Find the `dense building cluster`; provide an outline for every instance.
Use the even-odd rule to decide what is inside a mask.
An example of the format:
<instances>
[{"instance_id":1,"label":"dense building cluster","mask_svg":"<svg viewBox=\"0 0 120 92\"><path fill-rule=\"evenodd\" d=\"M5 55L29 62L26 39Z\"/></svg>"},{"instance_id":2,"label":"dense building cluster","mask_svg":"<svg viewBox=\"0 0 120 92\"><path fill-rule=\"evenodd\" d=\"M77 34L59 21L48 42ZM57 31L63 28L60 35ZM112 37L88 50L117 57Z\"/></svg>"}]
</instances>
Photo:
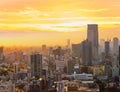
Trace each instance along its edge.
<instances>
[{"instance_id":1,"label":"dense building cluster","mask_svg":"<svg viewBox=\"0 0 120 92\"><path fill-rule=\"evenodd\" d=\"M76 80L81 80L83 83L83 80L93 80L98 81L98 80L105 84L105 87L109 86L110 83L114 83L115 82L117 87L119 87L120 58L120 52L119 39L115 37L114 37L112 41L111 40L107 40L101 39L99 42L98 25L96 24L88 24L87 27L87 38L83 41L80 43L76 44L72 43L72 45L69 38L66 43L67 43L66 46L56 46L50 47L45 45L45 44L40 47L28 47L16 48L18 47L8 48L0 47L0 87L4 86L4 89L0 89L0 92L3 92L2 90L8 90L4 92L8 92L56 92L56 89L58 89L58 92L64 92L62 88L61 88L65 82L61 81L63 80L67 80L71 81ZM5 88L7 86L11 86L9 87Z\"/></svg>"}]
</instances>

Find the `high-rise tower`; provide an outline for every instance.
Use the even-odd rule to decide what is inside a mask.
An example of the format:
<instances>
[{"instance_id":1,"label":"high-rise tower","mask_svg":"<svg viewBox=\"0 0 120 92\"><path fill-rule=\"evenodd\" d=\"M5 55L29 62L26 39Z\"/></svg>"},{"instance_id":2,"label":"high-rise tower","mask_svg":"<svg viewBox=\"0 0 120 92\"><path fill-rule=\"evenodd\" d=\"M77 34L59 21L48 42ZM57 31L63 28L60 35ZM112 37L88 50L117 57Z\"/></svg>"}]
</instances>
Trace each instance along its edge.
<instances>
[{"instance_id":1,"label":"high-rise tower","mask_svg":"<svg viewBox=\"0 0 120 92\"><path fill-rule=\"evenodd\" d=\"M107 58L110 54L110 42L109 41L105 41L105 55Z\"/></svg>"},{"instance_id":2,"label":"high-rise tower","mask_svg":"<svg viewBox=\"0 0 120 92\"><path fill-rule=\"evenodd\" d=\"M119 47L119 40L116 36L114 39L113 37L113 54L118 55Z\"/></svg>"},{"instance_id":3,"label":"high-rise tower","mask_svg":"<svg viewBox=\"0 0 120 92\"><path fill-rule=\"evenodd\" d=\"M42 55L39 53L35 53L31 55L31 76L40 77L42 77Z\"/></svg>"},{"instance_id":4,"label":"high-rise tower","mask_svg":"<svg viewBox=\"0 0 120 92\"><path fill-rule=\"evenodd\" d=\"M92 65L92 47L91 42L90 42L87 40L86 40L82 42L82 54L81 57L82 55L82 60L83 62L82 61L83 65L90 66Z\"/></svg>"},{"instance_id":5,"label":"high-rise tower","mask_svg":"<svg viewBox=\"0 0 120 92\"><path fill-rule=\"evenodd\" d=\"M87 27L87 38L90 43L91 41L92 47L92 53L93 59L97 59L98 53L98 25L96 24L88 24Z\"/></svg>"}]
</instances>

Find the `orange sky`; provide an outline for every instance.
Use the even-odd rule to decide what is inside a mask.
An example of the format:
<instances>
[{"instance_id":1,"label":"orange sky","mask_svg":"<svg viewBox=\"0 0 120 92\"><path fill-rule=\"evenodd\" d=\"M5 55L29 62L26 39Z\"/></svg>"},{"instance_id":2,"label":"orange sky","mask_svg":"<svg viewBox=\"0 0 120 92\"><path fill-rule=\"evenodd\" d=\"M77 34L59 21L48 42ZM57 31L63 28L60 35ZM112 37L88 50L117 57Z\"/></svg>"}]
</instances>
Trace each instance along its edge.
<instances>
[{"instance_id":1,"label":"orange sky","mask_svg":"<svg viewBox=\"0 0 120 92\"><path fill-rule=\"evenodd\" d=\"M116 37L120 37L120 11L119 13L120 5L120 0L0 0L0 44L3 45L7 46L18 45L26 46L33 45L39 45L44 44L53 45L57 44L58 45L65 45L66 43L66 39L71 39L73 43L78 43L85 39L86 37L86 33L87 27L85 26L89 23L95 23L99 24L99 31L100 39L103 38L107 39L108 38Z\"/></svg>"}]
</instances>

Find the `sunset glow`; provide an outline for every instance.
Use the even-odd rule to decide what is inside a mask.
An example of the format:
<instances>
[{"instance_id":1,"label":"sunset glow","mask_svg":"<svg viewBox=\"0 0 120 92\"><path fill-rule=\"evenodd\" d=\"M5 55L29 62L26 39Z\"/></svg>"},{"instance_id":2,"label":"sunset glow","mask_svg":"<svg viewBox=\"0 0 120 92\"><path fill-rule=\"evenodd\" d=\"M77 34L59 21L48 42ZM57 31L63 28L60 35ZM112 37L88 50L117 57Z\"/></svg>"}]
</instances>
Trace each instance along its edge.
<instances>
[{"instance_id":1,"label":"sunset glow","mask_svg":"<svg viewBox=\"0 0 120 92\"><path fill-rule=\"evenodd\" d=\"M110 39L115 36L120 38L120 11L119 13L120 5L120 0L92 0L0 0L0 44L3 45L7 46L18 45L26 46L37 45L45 44L52 45L58 45L56 44L65 45L66 43L66 39L71 39L73 43L78 43L82 41L82 40L86 38L86 29L87 31L86 25L89 24L93 24L97 23L99 26L99 31L100 39L103 38L107 39L108 38Z\"/></svg>"}]
</instances>

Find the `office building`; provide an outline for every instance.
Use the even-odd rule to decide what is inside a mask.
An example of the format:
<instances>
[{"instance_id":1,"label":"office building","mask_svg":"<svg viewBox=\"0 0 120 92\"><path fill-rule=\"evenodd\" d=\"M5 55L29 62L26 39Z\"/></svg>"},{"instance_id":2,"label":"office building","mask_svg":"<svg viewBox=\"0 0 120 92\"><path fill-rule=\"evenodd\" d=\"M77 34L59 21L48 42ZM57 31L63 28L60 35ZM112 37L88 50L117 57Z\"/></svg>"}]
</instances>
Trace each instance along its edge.
<instances>
[{"instance_id":1,"label":"office building","mask_svg":"<svg viewBox=\"0 0 120 92\"><path fill-rule=\"evenodd\" d=\"M18 72L18 66L19 64L18 63L14 63L14 73L17 74Z\"/></svg>"},{"instance_id":2,"label":"office building","mask_svg":"<svg viewBox=\"0 0 120 92\"><path fill-rule=\"evenodd\" d=\"M96 60L98 56L98 25L96 24L88 24L87 27L87 38L90 43L91 41L92 47L92 53L93 59L95 59Z\"/></svg>"},{"instance_id":3,"label":"office building","mask_svg":"<svg viewBox=\"0 0 120 92\"><path fill-rule=\"evenodd\" d=\"M120 74L120 45L119 48L119 57L118 55L119 61L119 76Z\"/></svg>"},{"instance_id":4,"label":"office building","mask_svg":"<svg viewBox=\"0 0 120 92\"><path fill-rule=\"evenodd\" d=\"M111 65L115 66L119 66L119 62L118 57L119 56L115 55L113 57L113 64Z\"/></svg>"},{"instance_id":5,"label":"office building","mask_svg":"<svg viewBox=\"0 0 120 92\"><path fill-rule=\"evenodd\" d=\"M33 53L31 56L31 76L34 77L32 76L38 77L42 77L42 55L41 54L36 52L37 53Z\"/></svg>"},{"instance_id":6,"label":"office building","mask_svg":"<svg viewBox=\"0 0 120 92\"><path fill-rule=\"evenodd\" d=\"M119 45L119 40L116 36L114 39L113 37L113 54L118 55Z\"/></svg>"},{"instance_id":7,"label":"office building","mask_svg":"<svg viewBox=\"0 0 120 92\"><path fill-rule=\"evenodd\" d=\"M105 58L104 69L104 74L109 77L112 77L112 61L111 56L110 58L109 56Z\"/></svg>"},{"instance_id":8,"label":"office building","mask_svg":"<svg viewBox=\"0 0 120 92\"><path fill-rule=\"evenodd\" d=\"M61 59L63 55L63 52L62 47L58 46L57 48L53 49L53 54L55 58L56 59L62 60Z\"/></svg>"},{"instance_id":9,"label":"office building","mask_svg":"<svg viewBox=\"0 0 120 92\"><path fill-rule=\"evenodd\" d=\"M3 50L5 48L1 47L0 48L0 62L3 62L4 61L4 57Z\"/></svg>"},{"instance_id":10,"label":"office building","mask_svg":"<svg viewBox=\"0 0 120 92\"><path fill-rule=\"evenodd\" d=\"M112 77L112 68L110 64L108 63L110 62L106 62L104 69L104 72L106 76L111 77Z\"/></svg>"},{"instance_id":11,"label":"office building","mask_svg":"<svg viewBox=\"0 0 120 92\"><path fill-rule=\"evenodd\" d=\"M67 74L72 74L73 72L74 67L75 63L75 62L71 57L67 62Z\"/></svg>"},{"instance_id":12,"label":"office building","mask_svg":"<svg viewBox=\"0 0 120 92\"><path fill-rule=\"evenodd\" d=\"M100 39L99 46L99 50L98 51L100 56L102 53L104 53L104 46L105 48L104 43L105 43L104 39Z\"/></svg>"},{"instance_id":13,"label":"office building","mask_svg":"<svg viewBox=\"0 0 120 92\"><path fill-rule=\"evenodd\" d=\"M70 48L70 39L67 39L67 48L71 49Z\"/></svg>"},{"instance_id":14,"label":"office building","mask_svg":"<svg viewBox=\"0 0 120 92\"><path fill-rule=\"evenodd\" d=\"M105 55L107 58L110 54L110 42L109 41L105 41Z\"/></svg>"},{"instance_id":15,"label":"office building","mask_svg":"<svg viewBox=\"0 0 120 92\"><path fill-rule=\"evenodd\" d=\"M80 58L81 54L81 44L72 44L72 54L75 58L76 57Z\"/></svg>"},{"instance_id":16,"label":"office building","mask_svg":"<svg viewBox=\"0 0 120 92\"><path fill-rule=\"evenodd\" d=\"M91 66L92 64L92 46L91 42L90 42L87 40L86 40L81 43L82 47L82 55L81 53L82 63L84 65Z\"/></svg>"}]
</instances>

